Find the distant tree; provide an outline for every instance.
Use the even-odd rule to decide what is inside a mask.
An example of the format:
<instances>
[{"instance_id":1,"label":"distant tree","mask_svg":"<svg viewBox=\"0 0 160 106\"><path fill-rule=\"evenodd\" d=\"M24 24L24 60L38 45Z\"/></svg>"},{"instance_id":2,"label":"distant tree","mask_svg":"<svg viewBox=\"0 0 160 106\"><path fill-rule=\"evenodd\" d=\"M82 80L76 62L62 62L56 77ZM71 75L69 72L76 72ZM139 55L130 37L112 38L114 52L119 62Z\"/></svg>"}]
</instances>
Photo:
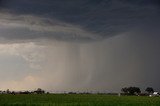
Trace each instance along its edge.
<instances>
[{"instance_id":1,"label":"distant tree","mask_svg":"<svg viewBox=\"0 0 160 106\"><path fill-rule=\"evenodd\" d=\"M128 93L128 88L126 87L124 88L122 88L121 91L125 93Z\"/></svg>"},{"instance_id":2,"label":"distant tree","mask_svg":"<svg viewBox=\"0 0 160 106\"><path fill-rule=\"evenodd\" d=\"M68 94L78 94L75 92L68 92Z\"/></svg>"},{"instance_id":3,"label":"distant tree","mask_svg":"<svg viewBox=\"0 0 160 106\"><path fill-rule=\"evenodd\" d=\"M16 94L15 91L12 91L11 94L15 95Z\"/></svg>"},{"instance_id":4,"label":"distant tree","mask_svg":"<svg viewBox=\"0 0 160 106\"><path fill-rule=\"evenodd\" d=\"M141 92L140 88L136 87L125 87L124 89L123 87L121 91L127 94L131 95L135 95L141 93Z\"/></svg>"},{"instance_id":5,"label":"distant tree","mask_svg":"<svg viewBox=\"0 0 160 106\"><path fill-rule=\"evenodd\" d=\"M132 95L141 93L141 92L140 88L136 87L129 87L128 90L129 94L131 94Z\"/></svg>"},{"instance_id":6,"label":"distant tree","mask_svg":"<svg viewBox=\"0 0 160 106\"><path fill-rule=\"evenodd\" d=\"M45 93L48 94L50 94L50 92Z\"/></svg>"},{"instance_id":7,"label":"distant tree","mask_svg":"<svg viewBox=\"0 0 160 106\"><path fill-rule=\"evenodd\" d=\"M22 93L22 91L18 93L23 94L30 94L30 92L28 91L23 91Z\"/></svg>"},{"instance_id":8,"label":"distant tree","mask_svg":"<svg viewBox=\"0 0 160 106\"><path fill-rule=\"evenodd\" d=\"M154 89L151 87L147 87L145 91L149 93L149 94L154 93Z\"/></svg>"},{"instance_id":9,"label":"distant tree","mask_svg":"<svg viewBox=\"0 0 160 106\"><path fill-rule=\"evenodd\" d=\"M7 94L10 94L10 90L8 88L6 91Z\"/></svg>"},{"instance_id":10,"label":"distant tree","mask_svg":"<svg viewBox=\"0 0 160 106\"><path fill-rule=\"evenodd\" d=\"M40 88L38 88L35 92L34 90L35 93L40 94L44 94L46 92Z\"/></svg>"}]
</instances>

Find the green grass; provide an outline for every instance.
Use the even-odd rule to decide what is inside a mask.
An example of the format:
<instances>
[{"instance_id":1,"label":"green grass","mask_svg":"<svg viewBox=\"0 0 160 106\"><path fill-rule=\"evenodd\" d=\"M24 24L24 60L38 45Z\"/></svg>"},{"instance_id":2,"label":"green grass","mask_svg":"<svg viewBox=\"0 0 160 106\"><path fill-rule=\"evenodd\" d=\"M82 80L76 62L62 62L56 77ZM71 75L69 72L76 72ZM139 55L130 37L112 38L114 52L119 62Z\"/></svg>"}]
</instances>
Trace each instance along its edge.
<instances>
[{"instance_id":1,"label":"green grass","mask_svg":"<svg viewBox=\"0 0 160 106\"><path fill-rule=\"evenodd\" d=\"M4 95L0 95L0 106L160 106L160 97L151 97L125 96L117 97L119 96L98 95L96 95L86 94L87 95L81 94L71 94L73 95L65 94L53 94L35 95L6 95L2 94Z\"/></svg>"}]
</instances>

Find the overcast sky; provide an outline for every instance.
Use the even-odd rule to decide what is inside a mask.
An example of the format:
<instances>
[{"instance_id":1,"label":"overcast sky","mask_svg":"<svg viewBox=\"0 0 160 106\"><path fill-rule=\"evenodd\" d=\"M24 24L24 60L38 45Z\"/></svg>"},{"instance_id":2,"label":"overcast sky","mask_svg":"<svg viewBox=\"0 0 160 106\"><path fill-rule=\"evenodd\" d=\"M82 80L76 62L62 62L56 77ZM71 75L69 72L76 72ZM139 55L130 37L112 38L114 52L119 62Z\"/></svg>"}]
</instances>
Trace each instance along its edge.
<instances>
[{"instance_id":1,"label":"overcast sky","mask_svg":"<svg viewBox=\"0 0 160 106\"><path fill-rule=\"evenodd\" d=\"M147 87L153 87L155 90L160 91L159 79L160 71L160 23L160 0L0 0L0 89L4 90L8 88L12 90L31 90L39 87L46 90L53 91L96 91L119 92L122 87L133 86L137 86L144 90Z\"/></svg>"}]
</instances>

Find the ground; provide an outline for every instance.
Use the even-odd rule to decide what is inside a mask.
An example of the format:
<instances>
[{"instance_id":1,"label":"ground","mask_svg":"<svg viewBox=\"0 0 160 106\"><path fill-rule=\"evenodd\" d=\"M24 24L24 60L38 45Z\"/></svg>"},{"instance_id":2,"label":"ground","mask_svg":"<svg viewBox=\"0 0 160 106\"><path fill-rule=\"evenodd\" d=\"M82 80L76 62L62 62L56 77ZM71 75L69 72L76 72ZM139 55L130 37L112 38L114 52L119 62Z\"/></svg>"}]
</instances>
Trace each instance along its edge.
<instances>
[{"instance_id":1,"label":"ground","mask_svg":"<svg viewBox=\"0 0 160 106\"><path fill-rule=\"evenodd\" d=\"M0 106L160 106L160 97L151 97L133 96L120 96L122 97L116 96L107 95L89 94L52 94L34 95L35 94L29 95L17 95L1 94L0 97Z\"/></svg>"}]
</instances>

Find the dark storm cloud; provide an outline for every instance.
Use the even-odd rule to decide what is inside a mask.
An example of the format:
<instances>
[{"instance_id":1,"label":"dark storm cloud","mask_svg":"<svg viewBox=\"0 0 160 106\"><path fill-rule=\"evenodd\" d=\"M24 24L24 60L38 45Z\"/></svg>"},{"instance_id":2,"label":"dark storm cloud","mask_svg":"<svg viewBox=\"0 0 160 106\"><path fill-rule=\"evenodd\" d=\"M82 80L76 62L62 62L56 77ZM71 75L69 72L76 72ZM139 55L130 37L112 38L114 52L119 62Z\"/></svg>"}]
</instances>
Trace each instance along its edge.
<instances>
[{"instance_id":1,"label":"dark storm cloud","mask_svg":"<svg viewBox=\"0 0 160 106\"><path fill-rule=\"evenodd\" d=\"M8 52L9 53L22 56L32 67L36 68L41 65L39 74L35 74L35 78L46 79L42 84L41 79L39 83L46 88L58 90L60 89L65 90L103 90L118 91L125 86L138 86L142 88L149 86L151 86L160 91L159 81L160 59L160 51L159 47L160 43L160 1L158 0L0 0L0 45L1 52L4 52L5 57ZM30 79L34 81L34 73L33 76L28 76L27 81ZM96 42L83 43L82 41L96 41ZM55 39L68 41L68 40L72 42L57 41ZM30 85L32 87L30 84L22 83L26 86ZM3 64L2 69L3 72L3 67L8 67ZM1 85L8 85L2 80L4 84ZM42 63L39 63L39 58ZM14 84L9 82L9 85ZM6 44L2 44L1 43L8 43ZM26 68L25 68L27 70L31 70Z\"/></svg>"},{"instance_id":2,"label":"dark storm cloud","mask_svg":"<svg viewBox=\"0 0 160 106\"><path fill-rule=\"evenodd\" d=\"M139 30L142 32L149 32L149 30L155 30L152 32L159 31L157 30L160 25L159 21L160 15L159 16L160 10L159 8L160 4L159 0L137 0L139 1L131 0L76 0L1 0L0 2L1 10L6 11L13 15L14 18L21 15L26 15L39 17L43 18L38 26L44 26L41 24L45 24L45 28L48 24L51 27L57 25L51 21L57 20L62 23L68 24L72 26L71 28L78 27L83 32L79 31L73 31L74 29L68 32L64 31L60 32L45 31L39 35L31 34L27 34L34 32L25 30L27 36L23 36L22 34L15 33L15 38L29 38L27 39L36 38L54 38L58 39L85 40L101 39L119 34L130 31L135 31ZM34 21L28 24L34 25ZM10 38L11 34L8 34L7 38ZM14 21L11 17L8 19ZM63 27L66 25L59 25ZM30 17L29 20L33 20Z\"/></svg>"}]
</instances>

